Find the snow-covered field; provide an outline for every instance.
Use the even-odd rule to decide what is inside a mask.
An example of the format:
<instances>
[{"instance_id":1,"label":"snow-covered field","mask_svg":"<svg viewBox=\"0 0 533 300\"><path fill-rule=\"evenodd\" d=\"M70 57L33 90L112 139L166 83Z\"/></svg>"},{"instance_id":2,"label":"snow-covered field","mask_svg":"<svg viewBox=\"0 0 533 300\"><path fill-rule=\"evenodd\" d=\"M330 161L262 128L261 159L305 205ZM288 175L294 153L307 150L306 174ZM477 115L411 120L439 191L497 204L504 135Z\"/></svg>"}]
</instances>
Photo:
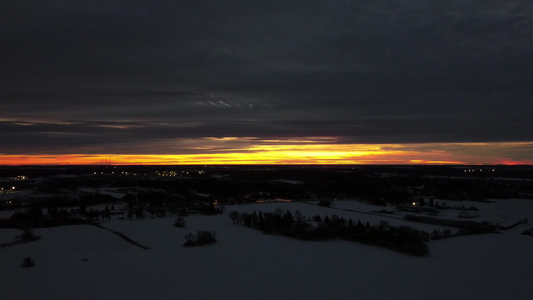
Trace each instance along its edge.
<instances>
[{"instance_id":1,"label":"snow-covered field","mask_svg":"<svg viewBox=\"0 0 533 300\"><path fill-rule=\"evenodd\" d=\"M502 233L457 237L429 242L430 256L416 257L373 246L338 240L316 242L302 241L275 235L265 235L256 230L232 223L226 214L230 211L271 211L278 207L293 211L297 209L307 216L318 214L337 215L374 223L384 219L393 225L395 219L297 203L273 203L236 206L228 206L224 215L212 216L191 215L187 218L187 228L176 228L172 226L175 217L138 220L106 220L102 225L125 234L139 243L151 247L147 250L136 247L108 231L89 225L67 226L34 230L43 238L35 242L0 248L0 277L1 299L337 299L529 299L533 293L533 237L518 234L530 225L520 225ZM533 201L514 200L488 204L481 210L507 217L525 217L533 213ZM218 242L207 246L186 248L182 246L185 234L198 230L213 230L217 232ZM12 229L0 229L0 243L12 241L21 231ZM335 205L361 211L367 211L364 205L346 202ZM23 258L31 255L36 264L33 268L20 268Z\"/></svg>"}]
</instances>

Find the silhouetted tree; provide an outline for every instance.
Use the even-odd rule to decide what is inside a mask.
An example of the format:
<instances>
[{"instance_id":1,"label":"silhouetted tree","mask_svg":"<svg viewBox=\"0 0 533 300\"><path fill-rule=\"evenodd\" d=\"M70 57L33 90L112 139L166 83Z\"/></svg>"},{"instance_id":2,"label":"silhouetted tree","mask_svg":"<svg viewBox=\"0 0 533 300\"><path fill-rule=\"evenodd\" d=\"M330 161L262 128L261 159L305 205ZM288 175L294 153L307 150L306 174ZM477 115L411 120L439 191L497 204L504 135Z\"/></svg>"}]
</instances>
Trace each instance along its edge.
<instances>
[{"instance_id":1,"label":"silhouetted tree","mask_svg":"<svg viewBox=\"0 0 533 300\"><path fill-rule=\"evenodd\" d=\"M296 222L301 222L305 220L305 218L302 213L298 210L295 210L294 214L294 218Z\"/></svg>"},{"instance_id":2,"label":"silhouetted tree","mask_svg":"<svg viewBox=\"0 0 533 300\"><path fill-rule=\"evenodd\" d=\"M186 236L185 234L186 244L191 244L195 242L196 238L196 236L192 233L188 233Z\"/></svg>"},{"instance_id":3,"label":"silhouetted tree","mask_svg":"<svg viewBox=\"0 0 533 300\"><path fill-rule=\"evenodd\" d=\"M231 211L228 216L229 216L229 217L232 221L234 223L238 223L239 219L240 216L238 211Z\"/></svg>"},{"instance_id":4,"label":"silhouetted tree","mask_svg":"<svg viewBox=\"0 0 533 300\"><path fill-rule=\"evenodd\" d=\"M102 215L102 219L105 219L110 220L110 217L111 215L109 207L108 208L107 204Z\"/></svg>"},{"instance_id":5,"label":"silhouetted tree","mask_svg":"<svg viewBox=\"0 0 533 300\"><path fill-rule=\"evenodd\" d=\"M143 219L144 217L144 211L142 206L139 206L136 210L135 215L137 219Z\"/></svg>"},{"instance_id":6,"label":"silhouetted tree","mask_svg":"<svg viewBox=\"0 0 533 300\"><path fill-rule=\"evenodd\" d=\"M262 223L264 220L263 214L261 210L260 209L258 216L258 221L259 225L262 224Z\"/></svg>"},{"instance_id":7,"label":"silhouetted tree","mask_svg":"<svg viewBox=\"0 0 533 300\"><path fill-rule=\"evenodd\" d=\"M186 227L186 219L182 217L177 217L174 222L174 226L179 228L183 228Z\"/></svg>"}]
</instances>

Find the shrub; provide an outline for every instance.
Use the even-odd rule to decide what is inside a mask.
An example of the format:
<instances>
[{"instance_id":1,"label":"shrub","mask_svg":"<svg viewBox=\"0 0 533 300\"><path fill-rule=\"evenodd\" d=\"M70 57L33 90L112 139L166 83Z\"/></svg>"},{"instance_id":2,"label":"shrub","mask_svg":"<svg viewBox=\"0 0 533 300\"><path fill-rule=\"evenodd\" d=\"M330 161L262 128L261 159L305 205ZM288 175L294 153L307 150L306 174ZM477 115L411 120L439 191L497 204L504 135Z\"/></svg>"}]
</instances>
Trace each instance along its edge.
<instances>
[{"instance_id":1,"label":"shrub","mask_svg":"<svg viewBox=\"0 0 533 300\"><path fill-rule=\"evenodd\" d=\"M196 240L196 236L194 234L190 233L188 233L185 237L186 241L185 245L190 245L194 244Z\"/></svg>"},{"instance_id":2,"label":"shrub","mask_svg":"<svg viewBox=\"0 0 533 300\"><path fill-rule=\"evenodd\" d=\"M216 242L216 232L212 231L199 231L198 230L196 243L199 245L208 244Z\"/></svg>"},{"instance_id":3,"label":"shrub","mask_svg":"<svg viewBox=\"0 0 533 300\"><path fill-rule=\"evenodd\" d=\"M183 228L186 227L186 219L182 217L177 217L174 222L174 226L179 228Z\"/></svg>"},{"instance_id":4,"label":"shrub","mask_svg":"<svg viewBox=\"0 0 533 300\"><path fill-rule=\"evenodd\" d=\"M22 267L32 267L36 264L35 263L31 257L27 257L23 259Z\"/></svg>"},{"instance_id":5,"label":"shrub","mask_svg":"<svg viewBox=\"0 0 533 300\"><path fill-rule=\"evenodd\" d=\"M216 232L213 231L199 230L196 235L190 233L185 236L186 242L182 245L186 247L191 246L197 246L209 244L214 243L217 241L216 236Z\"/></svg>"},{"instance_id":6,"label":"shrub","mask_svg":"<svg viewBox=\"0 0 533 300\"><path fill-rule=\"evenodd\" d=\"M41 237L35 234L34 234L33 230L29 228L25 229L24 229L22 234L20 236L16 236L22 241L29 242L39 240L40 238Z\"/></svg>"}]
</instances>

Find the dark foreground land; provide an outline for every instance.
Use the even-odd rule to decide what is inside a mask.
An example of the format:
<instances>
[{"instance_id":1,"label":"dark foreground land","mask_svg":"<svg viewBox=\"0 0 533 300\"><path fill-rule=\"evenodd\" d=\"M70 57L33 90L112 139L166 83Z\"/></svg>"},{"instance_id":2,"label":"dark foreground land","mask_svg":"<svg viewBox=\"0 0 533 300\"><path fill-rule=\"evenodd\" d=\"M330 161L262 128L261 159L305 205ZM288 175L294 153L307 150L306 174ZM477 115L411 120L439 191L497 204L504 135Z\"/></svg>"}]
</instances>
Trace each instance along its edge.
<instances>
[{"instance_id":1,"label":"dark foreground land","mask_svg":"<svg viewBox=\"0 0 533 300\"><path fill-rule=\"evenodd\" d=\"M227 298L232 299L354 299L416 299L421 298L446 299L470 297L488 299L520 299L532 294L533 262L527 259L533 248L530 220L533 220L532 168L528 166L227 166L77 166L61 167L0 167L0 241L0 280L8 287L4 299L39 299L43 294L53 298L104 299L186 298L191 299Z\"/></svg>"},{"instance_id":2,"label":"dark foreground land","mask_svg":"<svg viewBox=\"0 0 533 300\"><path fill-rule=\"evenodd\" d=\"M533 166L527 166L66 166L42 166L8 167L0 167L0 210L32 206L41 207L89 205L117 200L132 201L148 204L149 208L170 210L185 208L199 202L223 204L238 204L271 199L289 199L293 201L322 200L327 201L343 198L353 198L379 205L411 203L421 198L485 201L489 199L514 199L533 198Z\"/></svg>"}]
</instances>

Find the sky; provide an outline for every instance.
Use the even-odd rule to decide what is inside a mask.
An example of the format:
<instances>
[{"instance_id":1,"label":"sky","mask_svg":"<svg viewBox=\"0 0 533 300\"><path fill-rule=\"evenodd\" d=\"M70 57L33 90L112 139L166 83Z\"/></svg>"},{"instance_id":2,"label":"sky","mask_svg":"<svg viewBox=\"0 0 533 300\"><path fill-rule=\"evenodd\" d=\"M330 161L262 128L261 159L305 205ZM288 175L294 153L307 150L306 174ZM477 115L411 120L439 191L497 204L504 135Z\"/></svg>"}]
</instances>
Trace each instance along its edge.
<instances>
[{"instance_id":1,"label":"sky","mask_svg":"<svg viewBox=\"0 0 533 300\"><path fill-rule=\"evenodd\" d=\"M99 164L105 162L120 164L178 164L261 163L408 164L430 163L485 164L533 164L533 81L533 2L526 0L406 0L400 1L290 0L280 1L236 0L218 1L52 0L46 1L2 0L0 7L0 164Z\"/></svg>"}]
</instances>

